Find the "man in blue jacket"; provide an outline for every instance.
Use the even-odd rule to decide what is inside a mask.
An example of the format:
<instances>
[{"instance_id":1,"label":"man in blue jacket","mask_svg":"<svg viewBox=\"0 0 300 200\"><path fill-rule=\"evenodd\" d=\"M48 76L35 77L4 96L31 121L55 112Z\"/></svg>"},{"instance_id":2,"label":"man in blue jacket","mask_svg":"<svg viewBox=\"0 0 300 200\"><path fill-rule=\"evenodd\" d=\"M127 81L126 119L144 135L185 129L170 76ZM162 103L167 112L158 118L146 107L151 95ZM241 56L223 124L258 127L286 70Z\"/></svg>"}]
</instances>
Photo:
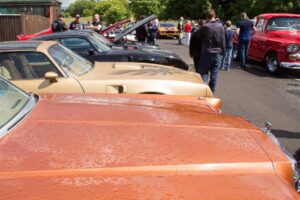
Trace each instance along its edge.
<instances>
[{"instance_id":1,"label":"man in blue jacket","mask_svg":"<svg viewBox=\"0 0 300 200\"><path fill-rule=\"evenodd\" d=\"M249 20L248 21L247 14L245 13L241 13L241 20L237 25L237 32L236 30L238 37L238 47L240 63L240 67L243 69L245 69L247 61L248 55L248 51L250 44L251 35L256 29L253 22Z\"/></svg>"}]
</instances>

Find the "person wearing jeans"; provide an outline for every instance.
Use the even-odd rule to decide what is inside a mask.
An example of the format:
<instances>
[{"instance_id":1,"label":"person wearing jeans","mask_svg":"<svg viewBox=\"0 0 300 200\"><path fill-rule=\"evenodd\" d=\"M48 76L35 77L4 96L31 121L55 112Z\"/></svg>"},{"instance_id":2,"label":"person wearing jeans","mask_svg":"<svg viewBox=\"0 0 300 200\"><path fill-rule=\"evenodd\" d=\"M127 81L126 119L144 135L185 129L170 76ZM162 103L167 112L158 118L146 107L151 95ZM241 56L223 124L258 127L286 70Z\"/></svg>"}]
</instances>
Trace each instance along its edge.
<instances>
[{"instance_id":1,"label":"person wearing jeans","mask_svg":"<svg viewBox=\"0 0 300 200\"><path fill-rule=\"evenodd\" d=\"M199 72L201 76L203 81L208 84L212 91L214 93L216 89L218 74L219 69L221 65L222 57L222 55L218 53L212 53L206 52L208 53L202 53L201 56L201 60L199 70Z\"/></svg>"},{"instance_id":2,"label":"person wearing jeans","mask_svg":"<svg viewBox=\"0 0 300 200\"><path fill-rule=\"evenodd\" d=\"M222 69L227 70L227 72L230 68L232 59L233 45L234 32L231 29L231 21L227 21L226 24L225 38L226 40L226 51L223 57L222 62Z\"/></svg>"},{"instance_id":3,"label":"person wearing jeans","mask_svg":"<svg viewBox=\"0 0 300 200\"><path fill-rule=\"evenodd\" d=\"M207 23L203 25L199 33L199 37L201 41L201 56L198 70L204 82L208 84L213 92L215 92L217 83L218 72L221 66L222 58L223 53L225 53L225 46L226 48L225 39L225 30L221 23L216 21L215 12L213 9L209 9L206 14Z\"/></svg>"},{"instance_id":4,"label":"person wearing jeans","mask_svg":"<svg viewBox=\"0 0 300 200\"><path fill-rule=\"evenodd\" d=\"M240 66L242 69L246 68L246 64L248 60L248 51L250 43L250 39L246 38L239 38L238 43L238 49L240 62Z\"/></svg>"},{"instance_id":5,"label":"person wearing jeans","mask_svg":"<svg viewBox=\"0 0 300 200\"><path fill-rule=\"evenodd\" d=\"M243 70L246 67L248 55L248 51L250 43L251 36L252 32L256 31L256 29L253 22L249 20L248 21L247 14L245 13L241 13L241 21L237 24L237 28L236 32L238 36L238 46L240 62L240 66Z\"/></svg>"}]
</instances>

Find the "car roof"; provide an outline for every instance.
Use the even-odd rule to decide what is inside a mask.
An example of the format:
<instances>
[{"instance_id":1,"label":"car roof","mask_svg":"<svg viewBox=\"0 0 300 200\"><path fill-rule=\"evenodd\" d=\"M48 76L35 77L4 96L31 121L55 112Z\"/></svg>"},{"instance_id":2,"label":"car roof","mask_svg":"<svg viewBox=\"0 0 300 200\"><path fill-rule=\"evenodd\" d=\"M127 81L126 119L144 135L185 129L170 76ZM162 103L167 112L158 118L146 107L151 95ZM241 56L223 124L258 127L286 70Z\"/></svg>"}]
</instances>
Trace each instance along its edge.
<instances>
[{"instance_id":1,"label":"car roof","mask_svg":"<svg viewBox=\"0 0 300 200\"><path fill-rule=\"evenodd\" d=\"M5 42L0 42L0 51L13 50L31 50L36 51L38 47L42 42L40 41L7 41Z\"/></svg>"},{"instance_id":2,"label":"car roof","mask_svg":"<svg viewBox=\"0 0 300 200\"><path fill-rule=\"evenodd\" d=\"M57 44L57 42L53 41L44 41L38 40L40 41L16 41L0 42L0 52L4 52L21 51L39 51L42 49L47 48L55 44Z\"/></svg>"},{"instance_id":3,"label":"car roof","mask_svg":"<svg viewBox=\"0 0 300 200\"><path fill-rule=\"evenodd\" d=\"M69 30L69 31L53 33L51 34L43 35L36 37L32 38L32 40L42 40L48 38L46 39L51 39L64 37L81 36L83 36L84 37L89 35L93 32L91 31L81 31Z\"/></svg>"},{"instance_id":4,"label":"car roof","mask_svg":"<svg viewBox=\"0 0 300 200\"><path fill-rule=\"evenodd\" d=\"M299 14L285 13L267 13L259 15L260 19L261 17L266 18L281 17L300 17L300 16Z\"/></svg>"}]
</instances>

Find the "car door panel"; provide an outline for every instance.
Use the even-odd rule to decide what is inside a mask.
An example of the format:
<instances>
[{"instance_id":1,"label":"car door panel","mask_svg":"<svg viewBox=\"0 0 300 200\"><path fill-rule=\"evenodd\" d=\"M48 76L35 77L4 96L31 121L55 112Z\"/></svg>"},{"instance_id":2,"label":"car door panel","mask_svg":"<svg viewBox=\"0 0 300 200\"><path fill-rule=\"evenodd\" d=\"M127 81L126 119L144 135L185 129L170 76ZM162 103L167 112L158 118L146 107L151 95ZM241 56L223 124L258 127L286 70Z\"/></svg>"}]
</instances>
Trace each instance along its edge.
<instances>
[{"instance_id":1,"label":"car door panel","mask_svg":"<svg viewBox=\"0 0 300 200\"><path fill-rule=\"evenodd\" d=\"M73 78L66 78L62 77L57 79L57 82L52 83L48 80L44 79L24 80L16 80L12 81L13 83L26 91L30 92L39 93L84 93L83 89L82 89L80 84Z\"/></svg>"},{"instance_id":2,"label":"car door panel","mask_svg":"<svg viewBox=\"0 0 300 200\"><path fill-rule=\"evenodd\" d=\"M250 57L256 60L262 60L264 55L263 54L266 44L265 28L266 20L266 19L261 18L263 19L259 19L256 26L257 27L257 31L254 34L251 39L251 42L249 50L249 57Z\"/></svg>"}]
</instances>

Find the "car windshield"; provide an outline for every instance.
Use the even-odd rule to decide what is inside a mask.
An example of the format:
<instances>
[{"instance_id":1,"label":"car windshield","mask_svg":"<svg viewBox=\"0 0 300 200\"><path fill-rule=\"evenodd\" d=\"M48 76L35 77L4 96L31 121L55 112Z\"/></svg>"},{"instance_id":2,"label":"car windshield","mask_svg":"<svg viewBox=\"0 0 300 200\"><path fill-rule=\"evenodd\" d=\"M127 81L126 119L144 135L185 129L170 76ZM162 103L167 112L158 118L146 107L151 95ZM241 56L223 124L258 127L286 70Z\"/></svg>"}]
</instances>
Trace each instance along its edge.
<instances>
[{"instance_id":1,"label":"car windshield","mask_svg":"<svg viewBox=\"0 0 300 200\"><path fill-rule=\"evenodd\" d=\"M99 52L107 52L111 51L111 48L105 44L103 43L94 36L93 35L89 35L88 38L89 40L95 47Z\"/></svg>"},{"instance_id":2,"label":"car windshield","mask_svg":"<svg viewBox=\"0 0 300 200\"><path fill-rule=\"evenodd\" d=\"M97 33L92 33L91 35L101 42L107 45L107 46L111 45L111 42L104 37L104 36Z\"/></svg>"},{"instance_id":3,"label":"car windshield","mask_svg":"<svg viewBox=\"0 0 300 200\"><path fill-rule=\"evenodd\" d=\"M300 30L300 18L294 17L277 17L270 20L267 26L267 31L278 30Z\"/></svg>"},{"instance_id":4,"label":"car windshield","mask_svg":"<svg viewBox=\"0 0 300 200\"><path fill-rule=\"evenodd\" d=\"M161 26L159 27L166 27L170 28L171 27L175 27L175 25L170 23L163 23L159 25Z\"/></svg>"},{"instance_id":5,"label":"car windshield","mask_svg":"<svg viewBox=\"0 0 300 200\"><path fill-rule=\"evenodd\" d=\"M56 45L51 46L48 51L51 56L55 61L70 77L83 75L84 74L91 70L94 64L84 58L73 52L67 48L59 44L54 44Z\"/></svg>"},{"instance_id":6,"label":"car windshield","mask_svg":"<svg viewBox=\"0 0 300 200\"><path fill-rule=\"evenodd\" d=\"M2 137L9 130L21 119L28 113L28 111L32 109L36 102L34 98L30 95L24 92L13 85L0 76L0 137ZM30 101L33 100L35 101Z\"/></svg>"}]
</instances>

